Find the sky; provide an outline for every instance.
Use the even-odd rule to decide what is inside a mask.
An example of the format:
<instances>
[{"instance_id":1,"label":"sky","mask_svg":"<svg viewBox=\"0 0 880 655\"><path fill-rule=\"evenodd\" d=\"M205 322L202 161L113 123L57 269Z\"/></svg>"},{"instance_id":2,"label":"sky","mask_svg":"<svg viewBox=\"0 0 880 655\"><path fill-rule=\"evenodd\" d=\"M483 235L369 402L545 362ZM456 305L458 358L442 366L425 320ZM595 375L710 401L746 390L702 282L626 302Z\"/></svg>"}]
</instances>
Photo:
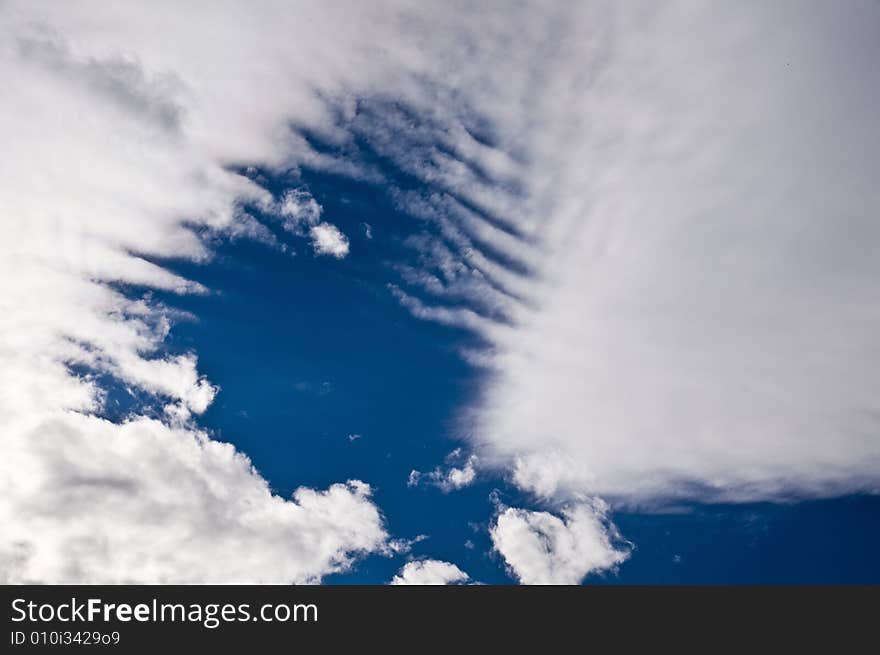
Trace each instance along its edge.
<instances>
[{"instance_id":1,"label":"sky","mask_svg":"<svg viewBox=\"0 0 880 655\"><path fill-rule=\"evenodd\" d=\"M880 4L854 0L846 3L436 3L382 2L0 3L0 142L0 388L0 578L3 582L437 584L880 583L880 338L880 184L880 86L873 63L880 55Z\"/></svg>"}]
</instances>

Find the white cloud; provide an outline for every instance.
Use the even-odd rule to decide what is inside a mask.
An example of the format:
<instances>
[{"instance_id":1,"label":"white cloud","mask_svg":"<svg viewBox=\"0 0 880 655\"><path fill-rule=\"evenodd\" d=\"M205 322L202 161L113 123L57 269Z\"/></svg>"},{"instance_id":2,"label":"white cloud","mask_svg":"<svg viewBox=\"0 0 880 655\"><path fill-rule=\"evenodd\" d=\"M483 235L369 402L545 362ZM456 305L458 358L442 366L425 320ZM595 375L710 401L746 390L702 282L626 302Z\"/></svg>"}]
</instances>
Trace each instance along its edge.
<instances>
[{"instance_id":1,"label":"white cloud","mask_svg":"<svg viewBox=\"0 0 880 655\"><path fill-rule=\"evenodd\" d=\"M397 554L407 554L412 550L412 546L425 540L429 537L423 533L413 538L409 539L399 538L390 540L387 545L387 552Z\"/></svg>"},{"instance_id":2,"label":"white cloud","mask_svg":"<svg viewBox=\"0 0 880 655\"><path fill-rule=\"evenodd\" d=\"M784 3L747 5L733 17L719 5L697 10L683 6L641 13L621 10L610 48L590 67L592 80L566 98L580 109L558 117L570 141L548 156L546 171L568 169L551 190L555 207L536 230L548 254L535 285L541 302L515 313L515 330L493 330L497 369L471 430L506 462L519 461L516 478L532 488L584 491L629 502L650 502L659 496L738 500L823 495L878 490L880 466L880 369L876 365L879 344L880 224L876 220L880 135L875 117L865 109L880 100L878 85L869 84L864 62L880 55L872 25L880 18L880 5L815 6L809 13Z\"/></svg>"},{"instance_id":3,"label":"white cloud","mask_svg":"<svg viewBox=\"0 0 880 655\"><path fill-rule=\"evenodd\" d=\"M465 464L463 468L451 467L447 472L445 476L440 483L442 488L459 489L469 485L475 480L476 474L475 465L477 458L473 455Z\"/></svg>"},{"instance_id":4,"label":"white cloud","mask_svg":"<svg viewBox=\"0 0 880 655\"><path fill-rule=\"evenodd\" d=\"M345 257L349 252L349 242L347 237L334 225L327 223L321 223L310 228L310 234L315 253L319 255L328 255L340 259Z\"/></svg>"},{"instance_id":5,"label":"white cloud","mask_svg":"<svg viewBox=\"0 0 880 655\"><path fill-rule=\"evenodd\" d=\"M479 460L477 456L472 454L464 462L461 466L450 466L444 470L438 466L432 471L425 473L413 469L408 476L407 486L412 487L416 486L423 481L438 487L445 492L453 491L470 485L476 478L476 466ZM461 449L457 448L446 457L447 465L461 458Z\"/></svg>"},{"instance_id":6,"label":"white cloud","mask_svg":"<svg viewBox=\"0 0 880 655\"><path fill-rule=\"evenodd\" d=\"M284 229L294 235L303 236L308 234L311 240L314 252L319 255L327 255L339 259L343 258L349 253L350 243L347 237L335 225L321 221L323 208L306 189L300 188L286 191L275 207L271 207L272 211L284 219Z\"/></svg>"},{"instance_id":7,"label":"white cloud","mask_svg":"<svg viewBox=\"0 0 880 655\"><path fill-rule=\"evenodd\" d=\"M554 496L561 486L572 485L573 481L577 481L578 471L578 465L574 458L562 452L549 450L541 450L525 455L520 455L515 458L513 469L513 481L520 488L543 498L550 498Z\"/></svg>"},{"instance_id":8,"label":"white cloud","mask_svg":"<svg viewBox=\"0 0 880 655\"><path fill-rule=\"evenodd\" d=\"M249 460L229 444L217 442L190 426L173 426L142 417L119 424L73 412L11 414L6 410L3 417L11 419L4 431L4 457L0 469L4 495L0 510L4 528L0 551L0 579L7 583L314 583L329 573L347 568L356 555L384 550L387 537L379 511L370 500L370 488L359 480L335 485L324 491L300 487L289 501L272 494L266 482L255 472Z\"/></svg>"},{"instance_id":9,"label":"white cloud","mask_svg":"<svg viewBox=\"0 0 880 655\"><path fill-rule=\"evenodd\" d=\"M614 541L620 540L615 529L606 519L607 507L600 500L588 503L583 502L564 509L562 519L550 513L507 508L502 511L490 532L494 547L503 557L513 574L524 584L579 584L588 574L613 569L627 559L629 551L615 546Z\"/></svg>"},{"instance_id":10,"label":"white cloud","mask_svg":"<svg viewBox=\"0 0 880 655\"><path fill-rule=\"evenodd\" d=\"M392 580L390 584L395 585L446 585L463 583L469 581L469 576L452 563L430 559L425 559L408 562Z\"/></svg>"},{"instance_id":11,"label":"white cloud","mask_svg":"<svg viewBox=\"0 0 880 655\"><path fill-rule=\"evenodd\" d=\"M285 192L278 206L277 211L285 219L284 226L286 230L296 234L303 234L305 229L317 225L320 221L323 209L306 189L294 189Z\"/></svg>"}]
</instances>

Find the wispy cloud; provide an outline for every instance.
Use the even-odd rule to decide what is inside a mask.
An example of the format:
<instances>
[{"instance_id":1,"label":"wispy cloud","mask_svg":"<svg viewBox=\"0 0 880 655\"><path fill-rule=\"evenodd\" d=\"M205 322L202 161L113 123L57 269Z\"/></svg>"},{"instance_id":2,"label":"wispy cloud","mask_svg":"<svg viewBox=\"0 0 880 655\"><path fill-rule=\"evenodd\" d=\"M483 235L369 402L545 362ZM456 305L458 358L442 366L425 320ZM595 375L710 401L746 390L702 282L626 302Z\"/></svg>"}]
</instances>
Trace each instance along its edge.
<instances>
[{"instance_id":1,"label":"wispy cloud","mask_svg":"<svg viewBox=\"0 0 880 655\"><path fill-rule=\"evenodd\" d=\"M478 457L472 454L464 458L459 447L445 458L447 467L443 468L439 466L428 472L423 472L416 470L411 471L407 480L407 486L414 487L420 484L428 484L439 488L446 493L468 486L473 483L477 475L477 465L479 461Z\"/></svg>"}]
</instances>

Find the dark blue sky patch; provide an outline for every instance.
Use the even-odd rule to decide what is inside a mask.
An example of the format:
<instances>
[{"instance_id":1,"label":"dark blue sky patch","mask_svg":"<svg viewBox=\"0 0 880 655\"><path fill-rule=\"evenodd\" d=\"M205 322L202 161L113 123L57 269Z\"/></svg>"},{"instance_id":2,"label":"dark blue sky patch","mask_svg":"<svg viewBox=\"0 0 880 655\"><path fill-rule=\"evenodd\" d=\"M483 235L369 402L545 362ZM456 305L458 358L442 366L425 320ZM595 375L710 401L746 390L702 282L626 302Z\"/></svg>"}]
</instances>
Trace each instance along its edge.
<instances>
[{"instance_id":1,"label":"dark blue sky patch","mask_svg":"<svg viewBox=\"0 0 880 655\"><path fill-rule=\"evenodd\" d=\"M880 525L875 519L880 511L880 497L859 495L830 500L810 501L792 504L753 503L742 505L692 505L684 512L672 514L617 514L614 518L619 528L637 547L630 561L621 566L619 575L612 581L627 584L878 584L880 573L876 563L876 553L880 551Z\"/></svg>"}]
</instances>

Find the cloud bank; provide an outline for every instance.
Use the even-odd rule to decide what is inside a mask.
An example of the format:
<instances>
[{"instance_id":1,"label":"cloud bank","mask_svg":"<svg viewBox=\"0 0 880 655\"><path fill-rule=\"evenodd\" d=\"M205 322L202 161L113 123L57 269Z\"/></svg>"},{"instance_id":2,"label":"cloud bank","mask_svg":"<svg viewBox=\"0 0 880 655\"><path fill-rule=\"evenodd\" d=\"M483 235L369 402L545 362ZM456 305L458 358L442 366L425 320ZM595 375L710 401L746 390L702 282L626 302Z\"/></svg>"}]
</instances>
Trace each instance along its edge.
<instances>
[{"instance_id":1,"label":"cloud bank","mask_svg":"<svg viewBox=\"0 0 880 655\"><path fill-rule=\"evenodd\" d=\"M737 3L620 4L596 2L538 8L525 4L515 18L476 11L440 20L435 41L426 36L426 49L457 39L470 64L459 61L448 88L438 83L430 90L440 100L429 109L413 99L421 120L392 103L364 102L341 124L402 171L423 181L424 189L394 188L399 207L433 227L410 241L420 264L399 266L400 280L389 288L414 316L474 331L486 346L464 353L488 375L482 397L462 419L461 435L471 440L483 466L513 470L512 481L539 496L566 500L586 493L641 506L676 498L736 501L773 500L877 491L880 480L880 362L878 172L880 91L868 62L880 56L877 3ZM457 56L449 52L431 71L435 72Z\"/></svg>"},{"instance_id":2,"label":"cloud bank","mask_svg":"<svg viewBox=\"0 0 880 655\"><path fill-rule=\"evenodd\" d=\"M878 4L746 4L730 7L686 4L616 12L607 48L548 129L569 143L553 142L546 169L558 173L539 234L547 255L535 285L536 307L515 313L515 330L491 330L497 348L496 375L475 417L477 439L516 467L515 481L541 494L573 489L638 503L669 496L732 500L771 499L877 490L880 479L880 314L879 205L880 92L866 63L878 57Z\"/></svg>"}]
</instances>

